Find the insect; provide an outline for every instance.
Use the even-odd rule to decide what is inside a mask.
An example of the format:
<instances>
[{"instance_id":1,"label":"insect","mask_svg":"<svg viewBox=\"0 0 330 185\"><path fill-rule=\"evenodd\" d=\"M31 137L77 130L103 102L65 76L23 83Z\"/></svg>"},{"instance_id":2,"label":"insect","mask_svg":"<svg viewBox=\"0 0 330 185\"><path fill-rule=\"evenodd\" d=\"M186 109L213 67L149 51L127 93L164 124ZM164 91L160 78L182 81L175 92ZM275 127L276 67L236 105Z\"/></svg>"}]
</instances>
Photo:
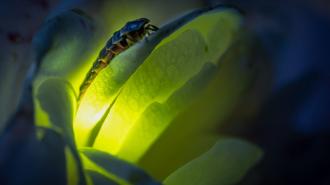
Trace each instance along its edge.
<instances>
[{"instance_id":1,"label":"insect","mask_svg":"<svg viewBox=\"0 0 330 185\"><path fill-rule=\"evenodd\" d=\"M119 30L114 33L111 38L107 41L106 46L102 49L93 65L87 74L83 82L80 87L80 90L78 98L78 102L101 70L105 68L110 63L113 58L133 45L144 38L148 36L152 33L158 30L158 27L151 24L149 24L150 20L146 18L141 18L126 23L126 25Z\"/></svg>"}]
</instances>

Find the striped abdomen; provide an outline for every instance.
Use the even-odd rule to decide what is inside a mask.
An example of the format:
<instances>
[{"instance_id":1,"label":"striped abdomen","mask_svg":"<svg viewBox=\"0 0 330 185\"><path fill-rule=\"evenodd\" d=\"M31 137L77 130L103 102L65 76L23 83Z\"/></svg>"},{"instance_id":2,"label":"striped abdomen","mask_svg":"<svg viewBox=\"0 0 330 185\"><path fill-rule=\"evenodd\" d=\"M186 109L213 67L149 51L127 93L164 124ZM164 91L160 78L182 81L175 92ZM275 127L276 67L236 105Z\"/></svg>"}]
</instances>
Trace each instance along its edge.
<instances>
[{"instance_id":1,"label":"striped abdomen","mask_svg":"<svg viewBox=\"0 0 330 185\"><path fill-rule=\"evenodd\" d=\"M99 55L91 68L87 74L83 82L80 87L80 93L79 91L78 102L87 90L90 85L94 80L100 71L106 67L111 61L114 57L127 49L132 45L158 29L156 26L149 24L149 19L142 18L127 23L122 29L114 33L112 37L108 41L105 47L101 51Z\"/></svg>"}]
</instances>

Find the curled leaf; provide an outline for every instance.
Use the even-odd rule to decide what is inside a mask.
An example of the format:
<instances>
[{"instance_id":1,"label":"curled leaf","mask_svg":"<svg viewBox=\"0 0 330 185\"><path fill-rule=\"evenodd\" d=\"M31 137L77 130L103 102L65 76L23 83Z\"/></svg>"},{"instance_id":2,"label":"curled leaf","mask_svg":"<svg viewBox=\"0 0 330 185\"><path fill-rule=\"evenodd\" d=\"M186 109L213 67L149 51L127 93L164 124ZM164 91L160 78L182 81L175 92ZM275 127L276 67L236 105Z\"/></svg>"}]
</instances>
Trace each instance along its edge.
<instances>
[{"instance_id":1,"label":"curled leaf","mask_svg":"<svg viewBox=\"0 0 330 185\"><path fill-rule=\"evenodd\" d=\"M96 53L91 50L96 44L95 38L97 34L97 30L95 30L93 22L90 18L78 13L74 11L67 11L47 21L40 31L36 35L33 40L33 42L35 49L35 61L36 59L38 73L34 82L34 88L38 88L41 83L49 78L56 77L64 79L71 84L76 94L78 93L79 84L83 77L79 74L86 72L88 69L90 61L95 57Z\"/></svg>"}]
</instances>

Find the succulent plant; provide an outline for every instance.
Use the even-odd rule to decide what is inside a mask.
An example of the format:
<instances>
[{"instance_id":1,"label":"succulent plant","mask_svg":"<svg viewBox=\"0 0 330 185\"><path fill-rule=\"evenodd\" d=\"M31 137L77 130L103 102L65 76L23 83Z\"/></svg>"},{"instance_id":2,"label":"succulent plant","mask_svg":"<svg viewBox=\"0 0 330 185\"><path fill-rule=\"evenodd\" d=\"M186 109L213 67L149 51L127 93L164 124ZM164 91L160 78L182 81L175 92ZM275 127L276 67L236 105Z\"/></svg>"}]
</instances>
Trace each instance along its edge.
<instances>
[{"instance_id":1,"label":"succulent plant","mask_svg":"<svg viewBox=\"0 0 330 185\"><path fill-rule=\"evenodd\" d=\"M161 184L171 185L214 184L228 185L237 183L260 159L262 155L261 149L247 141L222 135L217 132L236 109L252 92L256 91L256 85L263 76L267 61L255 52L262 52L257 40L244 25L244 18L239 11L234 8L223 6L195 10L168 22L160 27L156 33L131 47L113 59L107 68L100 72L79 103L77 101L79 87L108 35L97 22L77 9L64 12L49 19L34 38L34 56L37 72L33 81L34 123L26 137L17 143L26 147L20 159L32 159L37 161L27 160L30 165L35 165L26 176L26 169L17 166L20 179L16 181L6 177L11 184L22 182L57 184ZM11 138L12 131L3 135L3 140ZM38 178L33 174L44 174L43 178ZM47 174L58 174L47 179ZM53 165L44 167L48 163Z\"/></svg>"}]
</instances>

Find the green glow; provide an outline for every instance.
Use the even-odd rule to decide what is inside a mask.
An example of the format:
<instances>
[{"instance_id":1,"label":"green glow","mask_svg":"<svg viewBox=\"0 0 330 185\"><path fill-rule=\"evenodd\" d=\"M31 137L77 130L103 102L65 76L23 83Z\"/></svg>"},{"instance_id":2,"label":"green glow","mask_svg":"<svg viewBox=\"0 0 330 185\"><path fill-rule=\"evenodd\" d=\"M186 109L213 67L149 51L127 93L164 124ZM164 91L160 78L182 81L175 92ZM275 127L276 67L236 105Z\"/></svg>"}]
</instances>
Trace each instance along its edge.
<instances>
[{"instance_id":1,"label":"green glow","mask_svg":"<svg viewBox=\"0 0 330 185\"><path fill-rule=\"evenodd\" d=\"M93 101L93 98L84 97L84 101L82 101L78 109L78 110L73 126L75 133L75 139L78 146L84 146L88 145L90 134L91 134L91 130L94 128L96 123L101 119L105 112L107 108L107 104L106 102L98 104L96 103L98 102Z\"/></svg>"},{"instance_id":2,"label":"green glow","mask_svg":"<svg viewBox=\"0 0 330 185\"><path fill-rule=\"evenodd\" d=\"M111 62L108 67L101 71L91 85L87 90L80 103L74 125L78 146L85 146L89 138L91 130L104 114L109 106L115 99L119 92L121 88L136 69L144 60L144 56L138 56L142 59L137 60L135 53L143 53L145 49L138 46L134 46L127 51L114 58Z\"/></svg>"},{"instance_id":3,"label":"green glow","mask_svg":"<svg viewBox=\"0 0 330 185\"><path fill-rule=\"evenodd\" d=\"M233 41L239 29L240 21L239 15L235 12L230 10L212 12L198 17L181 28L162 41L154 50L151 54L125 84L118 99L113 106L98 135L94 147L114 154L136 163L141 157L155 141L170 122L164 117L158 117L158 120L164 120L163 125L156 132L149 129L153 129L153 123L149 122L139 123L137 121L146 108L155 103L163 104L176 90L182 86L199 71L206 62L211 61L216 63L218 58L229 46ZM131 144L124 142L129 142L130 138L129 133L138 133L131 129L141 124L142 130L138 129L140 133L150 134L153 136L139 137ZM180 110L176 107L172 107L173 111L169 113L167 117L173 117ZM217 50L206 49L211 47L217 47ZM211 35L216 31L213 30L218 30L215 36ZM128 148L134 148L135 150L128 150ZM135 143L139 143L137 147ZM127 153L122 151L128 151Z\"/></svg>"},{"instance_id":4,"label":"green glow","mask_svg":"<svg viewBox=\"0 0 330 185\"><path fill-rule=\"evenodd\" d=\"M102 127L94 146L99 149L107 151L111 153L116 154L120 148L129 131L145 108L153 102L162 102L166 100L170 94L185 83L200 67L205 60L203 52L205 51L199 48L205 46L200 35L195 31L188 31L183 34L175 41L162 48L156 49L152 53L129 79L122 90L120 96L118 97ZM196 60L195 64L193 63L187 68L184 61L188 58ZM176 56L181 55L173 60L172 55ZM184 54L184 50L190 52Z\"/></svg>"},{"instance_id":5,"label":"green glow","mask_svg":"<svg viewBox=\"0 0 330 185\"><path fill-rule=\"evenodd\" d=\"M191 95L196 98L185 97L191 92L188 86L182 88L177 95L175 95L168 101L168 105L176 106L180 102L187 108L182 108L177 115L174 115L168 124L166 129L141 156L142 158L138 161L138 165L149 171L152 175L158 179L163 179L179 166L183 165L210 148L219 137L216 131L220 124L224 124L226 119L231 115L234 109L250 89L252 83L256 72L256 68L251 68L241 67L246 65L247 59L249 51L247 50L246 40L241 40L239 43L235 43L233 48L222 57L221 67L213 70L206 70L205 75L195 76L202 82L207 82L205 76L213 72L213 76L208 77L212 79L206 84L206 88L201 87L199 95L198 90L192 89L197 95ZM138 146L139 141L134 140L134 135L141 136L134 129L130 135L131 139L127 140L127 144L122 148L129 151L130 146ZM149 110L143 117L148 118L153 116ZM191 87L198 88L195 82ZM213 69L212 64L209 68Z\"/></svg>"}]
</instances>

